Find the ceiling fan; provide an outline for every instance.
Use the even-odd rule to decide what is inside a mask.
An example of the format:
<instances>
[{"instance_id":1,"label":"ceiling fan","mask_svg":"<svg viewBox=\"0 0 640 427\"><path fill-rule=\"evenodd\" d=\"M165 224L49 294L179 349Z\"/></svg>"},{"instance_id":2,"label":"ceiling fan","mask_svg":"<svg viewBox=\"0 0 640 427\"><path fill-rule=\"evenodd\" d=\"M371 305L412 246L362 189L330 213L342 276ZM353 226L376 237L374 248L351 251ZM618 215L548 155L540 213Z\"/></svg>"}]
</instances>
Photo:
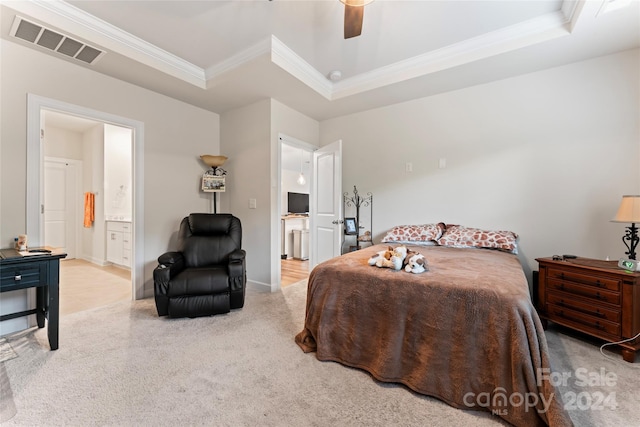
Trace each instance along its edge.
<instances>
[{"instance_id":1,"label":"ceiling fan","mask_svg":"<svg viewBox=\"0 0 640 427\"><path fill-rule=\"evenodd\" d=\"M362 29L364 6L372 2L374 0L339 0L345 5L344 24L344 38L347 39L361 35Z\"/></svg>"}]
</instances>

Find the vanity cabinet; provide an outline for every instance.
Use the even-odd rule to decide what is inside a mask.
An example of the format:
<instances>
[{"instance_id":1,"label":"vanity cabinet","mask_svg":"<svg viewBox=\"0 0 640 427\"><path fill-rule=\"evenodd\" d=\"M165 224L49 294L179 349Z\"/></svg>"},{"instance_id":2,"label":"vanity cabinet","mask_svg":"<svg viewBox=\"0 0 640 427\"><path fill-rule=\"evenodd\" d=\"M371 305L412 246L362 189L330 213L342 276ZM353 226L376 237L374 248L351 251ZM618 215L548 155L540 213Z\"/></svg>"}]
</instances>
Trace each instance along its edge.
<instances>
[{"instance_id":1,"label":"vanity cabinet","mask_svg":"<svg viewBox=\"0 0 640 427\"><path fill-rule=\"evenodd\" d=\"M131 222L107 221L106 229L107 231L107 261L116 264L127 267L131 267Z\"/></svg>"}]
</instances>

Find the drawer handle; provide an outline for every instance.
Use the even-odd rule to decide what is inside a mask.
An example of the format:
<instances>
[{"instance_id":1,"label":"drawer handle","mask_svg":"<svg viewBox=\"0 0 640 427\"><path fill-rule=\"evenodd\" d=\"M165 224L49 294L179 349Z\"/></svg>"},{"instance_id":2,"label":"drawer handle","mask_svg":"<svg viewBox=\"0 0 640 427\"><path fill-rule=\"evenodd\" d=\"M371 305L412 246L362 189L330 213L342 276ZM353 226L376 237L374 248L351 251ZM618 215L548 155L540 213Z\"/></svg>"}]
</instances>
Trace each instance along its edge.
<instances>
[{"instance_id":1,"label":"drawer handle","mask_svg":"<svg viewBox=\"0 0 640 427\"><path fill-rule=\"evenodd\" d=\"M582 309L577 307L571 307L571 305L565 303L564 299L561 299L557 304L558 306L565 307L573 308L575 310L579 311L595 316L602 318L606 318L606 315L597 309L594 311L586 309Z\"/></svg>"},{"instance_id":2,"label":"drawer handle","mask_svg":"<svg viewBox=\"0 0 640 427\"><path fill-rule=\"evenodd\" d=\"M605 314L600 312L597 308L595 312L588 312L591 314L595 316L602 317L600 318L605 318L606 316Z\"/></svg>"},{"instance_id":3,"label":"drawer handle","mask_svg":"<svg viewBox=\"0 0 640 427\"><path fill-rule=\"evenodd\" d=\"M600 324L600 322L599 321L595 321L594 323L589 322L588 324L592 325L591 326L601 330L605 330L605 326ZM566 318L566 317L563 310L555 310L554 313L557 316L561 317Z\"/></svg>"},{"instance_id":4,"label":"drawer handle","mask_svg":"<svg viewBox=\"0 0 640 427\"><path fill-rule=\"evenodd\" d=\"M603 325L601 325L597 320L594 325L594 327L599 328L597 329L603 330L605 329Z\"/></svg>"},{"instance_id":5,"label":"drawer handle","mask_svg":"<svg viewBox=\"0 0 640 427\"><path fill-rule=\"evenodd\" d=\"M16 281L21 281L21 275L19 274L15 276L14 279Z\"/></svg>"}]
</instances>

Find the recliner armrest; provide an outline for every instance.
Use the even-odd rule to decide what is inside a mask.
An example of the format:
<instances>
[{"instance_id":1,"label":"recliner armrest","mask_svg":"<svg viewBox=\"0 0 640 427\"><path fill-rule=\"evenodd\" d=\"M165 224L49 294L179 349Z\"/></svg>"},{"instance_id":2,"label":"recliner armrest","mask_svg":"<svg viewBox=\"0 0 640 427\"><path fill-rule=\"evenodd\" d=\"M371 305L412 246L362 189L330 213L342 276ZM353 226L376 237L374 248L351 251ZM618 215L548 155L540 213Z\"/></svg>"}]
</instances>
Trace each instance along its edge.
<instances>
[{"instance_id":1,"label":"recliner armrest","mask_svg":"<svg viewBox=\"0 0 640 427\"><path fill-rule=\"evenodd\" d=\"M166 286L172 277L176 275L185 268L185 260L181 252L167 252L158 257L158 261L159 265L155 268L153 274L155 282L161 283Z\"/></svg>"},{"instance_id":2,"label":"recliner armrest","mask_svg":"<svg viewBox=\"0 0 640 427\"><path fill-rule=\"evenodd\" d=\"M246 255L246 251L242 249L239 249L235 250L229 254L229 261L231 262L242 261L245 259Z\"/></svg>"},{"instance_id":3,"label":"recliner armrest","mask_svg":"<svg viewBox=\"0 0 640 427\"><path fill-rule=\"evenodd\" d=\"M172 264L179 262L184 262L184 258L181 252L177 252L173 251L174 252L167 252L158 257L158 263L161 265L169 266Z\"/></svg>"},{"instance_id":4,"label":"recliner armrest","mask_svg":"<svg viewBox=\"0 0 640 427\"><path fill-rule=\"evenodd\" d=\"M244 274L244 270L246 254L245 250L239 249L230 253L229 258L229 277L242 277Z\"/></svg>"}]
</instances>

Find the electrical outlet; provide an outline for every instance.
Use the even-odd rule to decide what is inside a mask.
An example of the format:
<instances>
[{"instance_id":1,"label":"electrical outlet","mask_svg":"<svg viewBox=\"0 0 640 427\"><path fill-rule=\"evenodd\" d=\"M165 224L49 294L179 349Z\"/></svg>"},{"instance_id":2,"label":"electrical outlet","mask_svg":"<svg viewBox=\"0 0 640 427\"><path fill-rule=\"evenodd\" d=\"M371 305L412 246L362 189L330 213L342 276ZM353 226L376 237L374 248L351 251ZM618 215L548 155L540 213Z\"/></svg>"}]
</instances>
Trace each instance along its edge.
<instances>
[{"instance_id":1,"label":"electrical outlet","mask_svg":"<svg viewBox=\"0 0 640 427\"><path fill-rule=\"evenodd\" d=\"M250 198L249 201L249 209L256 209L256 199L254 198Z\"/></svg>"},{"instance_id":2,"label":"electrical outlet","mask_svg":"<svg viewBox=\"0 0 640 427\"><path fill-rule=\"evenodd\" d=\"M412 172L413 170L412 164L411 162L407 162L405 166L405 171L408 172Z\"/></svg>"}]
</instances>

